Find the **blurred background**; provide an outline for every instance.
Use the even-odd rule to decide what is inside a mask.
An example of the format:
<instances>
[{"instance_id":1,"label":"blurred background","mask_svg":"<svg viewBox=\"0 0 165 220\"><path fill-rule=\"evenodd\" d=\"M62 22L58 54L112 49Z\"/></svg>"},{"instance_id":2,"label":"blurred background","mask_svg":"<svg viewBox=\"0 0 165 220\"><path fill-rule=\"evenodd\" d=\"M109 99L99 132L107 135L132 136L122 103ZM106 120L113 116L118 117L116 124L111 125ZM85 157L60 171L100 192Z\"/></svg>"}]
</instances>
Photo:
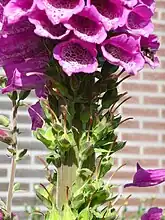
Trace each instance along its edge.
<instances>
[{"instance_id":1,"label":"blurred background","mask_svg":"<svg viewBox=\"0 0 165 220\"><path fill-rule=\"evenodd\" d=\"M132 194L128 201L128 208L127 212L131 213L137 211L138 207L142 201L145 201L145 206L149 207L153 205L165 208L165 184L149 188L134 188L134 187L123 189L123 184L131 182L136 169L136 163L138 162L145 168L165 168L165 0L156 0L156 12L153 20L155 24L155 32L159 37L161 45L158 54L160 61L160 67L155 70L152 70L147 66L144 71L128 79L122 84L120 88L122 92L127 91L132 98L124 104L120 111L122 118L133 117L134 119L121 125L118 131L118 136L119 140L126 140L127 144L125 148L116 155L113 171L121 165L126 163L126 165L117 172L112 179L111 182L119 185L119 193L123 195L116 204L120 206L126 197ZM45 173L43 169L45 167L36 156L43 156L47 153L45 147L39 142L34 139L30 131L30 120L26 108L21 108L18 119L20 131L22 132L19 138L19 148L24 148L28 149L28 156L17 165L16 182L21 183L21 187L24 191L15 193L13 204L13 211L20 213L20 219L27 219L24 214L25 209L25 205L31 206L39 205L35 198L34 190L34 185L41 182L46 183ZM0 198L5 199L7 190L10 172L10 160L6 155L6 145L0 143ZM10 115L11 107L7 97L0 95L0 114ZM35 99L32 95L27 101L30 103L35 103Z\"/></svg>"}]
</instances>

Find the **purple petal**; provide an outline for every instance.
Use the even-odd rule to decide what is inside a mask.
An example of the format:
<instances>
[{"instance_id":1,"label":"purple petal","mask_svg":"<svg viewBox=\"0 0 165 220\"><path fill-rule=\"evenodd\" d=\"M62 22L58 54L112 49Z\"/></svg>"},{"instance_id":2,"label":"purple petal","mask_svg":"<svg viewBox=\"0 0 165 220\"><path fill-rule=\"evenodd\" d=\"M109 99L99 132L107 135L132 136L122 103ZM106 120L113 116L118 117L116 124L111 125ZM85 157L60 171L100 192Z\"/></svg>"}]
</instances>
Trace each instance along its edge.
<instances>
[{"instance_id":1,"label":"purple petal","mask_svg":"<svg viewBox=\"0 0 165 220\"><path fill-rule=\"evenodd\" d=\"M131 74L135 74L143 68L144 64L144 59L141 54L140 51L139 39L137 37L137 39L132 36L126 35L127 34L123 34L116 36L112 37L104 42L102 45L101 50L102 48L103 55L109 62L115 65L119 65L125 68L126 72Z\"/></svg>"},{"instance_id":2,"label":"purple petal","mask_svg":"<svg viewBox=\"0 0 165 220\"><path fill-rule=\"evenodd\" d=\"M154 208L150 208L147 213L144 214L141 218L141 220L161 220L163 215L163 209L156 207L152 207Z\"/></svg>"},{"instance_id":3,"label":"purple petal","mask_svg":"<svg viewBox=\"0 0 165 220\"><path fill-rule=\"evenodd\" d=\"M48 17L53 24L57 24L63 21L67 21L72 15L80 12L84 8L85 4L84 0L55 0L57 1L51 0L37 0L37 5L41 10L45 10L46 13Z\"/></svg>"},{"instance_id":4,"label":"purple petal","mask_svg":"<svg viewBox=\"0 0 165 220\"><path fill-rule=\"evenodd\" d=\"M45 77L40 73L45 72L48 60L48 57L46 56L42 56L42 55L35 58L32 58L28 59L21 63L17 63L10 65L9 65L4 68L7 78L8 78L7 85L6 87L2 89L2 93L13 92L11 91L20 90L29 90L33 89L40 88L44 87L45 83Z\"/></svg>"},{"instance_id":5,"label":"purple petal","mask_svg":"<svg viewBox=\"0 0 165 220\"><path fill-rule=\"evenodd\" d=\"M78 39L71 39L71 40L57 44L53 52L54 58L58 60L60 65L61 65L65 73L70 76L71 75L74 73L84 72L87 73L92 73L96 71L98 66L97 59L96 60L97 52L95 46L95 45L85 42L82 41Z\"/></svg>"},{"instance_id":6,"label":"purple petal","mask_svg":"<svg viewBox=\"0 0 165 220\"><path fill-rule=\"evenodd\" d=\"M38 128L42 128L42 127L44 123L44 118L43 120L44 115L43 110L41 106L39 101L37 102L33 105L30 106L28 110L29 114L31 118L32 124L32 128L30 129L35 130Z\"/></svg>"},{"instance_id":7,"label":"purple petal","mask_svg":"<svg viewBox=\"0 0 165 220\"><path fill-rule=\"evenodd\" d=\"M38 54L45 49L41 38L34 34L33 29L32 29L27 26L26 28L23 26L25 21L23 21L23 24L21 21L22 26L20 28L20 24L16 25L15 26L11 25L4 30L5 36L1 36L0 39L0 66L3 66L8 65L14 62L18 62L22 61L27 58L32 57ZM31 23L30 26L31 28Z\"/></svg>"},{"instance_id":8,"label":"purple petal","mask_svg":"<svg viewBox=\"0 0 165 220\"><path fill-rule=\"evenodd\" d=\"M4 8L4 15L6 16L8 23L16 23L17 21L24 16L25 16L29 13L34 9L34 4L35 6L34 2L36 1L32 0L10 0L6 6Z\"/></svg>"},{"instance_id":9,"label":"purple petal","mask_svg":"<svg viewBox=\"0 0 165 220\"><path fill-rule=\"evenodd\" d=\"M103 25L102 24L99 20L97 14L93 8L91 7L85 7L82 12L79 13L75 15L73 15L65 25L68 29L73 30L75 35L79 37L81 39L88 42L100 44L101 43L106 39L107 35Z\"/></svg>"},{"instance_id":10,"label":"purple petal","mask_svg":"<svg viewBox=\"0 0 165 220\"><path fill-rule=\"evenodd\" d=\"M144 169L138 164L137 171L134 176L133 179L133 183L129 183L124 186L124 188L132 186L141 187L148 187L157 185L165 181L165 169L146 170Z\"/></svg>"},{"instance_id":11,"label":"purple petal","mask_svg":"<svg viewBox=\"0 0 165 220\"><path fill-rule=\"evenodd\" d=\"M146 62L147 63L152 67L150 68L154 68L158 66L159 64L159 60L157 56L156 57L156 53L160 45L160 42L159 44L158 39L156 35L150 35L147 37L143 37L142 35L140 43L141 45L141 49Z\"/></svg>"},{"instance_id":12,"label":"purple petal","mask_svg":"<svg viewBox=\"0 0 165 220\"><path fill-rule=\"evenodd\" d=\"M124 25L125 25L127 17L126 14L125 9L121 1L122 0L101 0L103 1L97 0L87 0L87 6L89 6L91 5L94 9L99 19L104 25L107 31L112 30L110 29L115 29Z\"/></svg>"},{"instance_id":13,"label":"purple petal","mask_svg":"<svg viewBox=\"0 0 165 220\"><path fill-rule=\"evenodd\" d=\"M49 38L54 39L61 39L67 35L68 35L70 31L66 29L62 23L61 23L54 25L52 23L48 18L44 10L39 10L38 8L34 8L36 9L29 15L29 21L33 24L34 24L36 28L35 28L34 32L38 35L40 36Z\"/></svg>"},{"instance_id":14,"label":"purple petal","mask_svg":"<svg viewBox=\"0 0 165 220\"><path fill-rule=\"evenodd\" d=\"M153 16L153 12L146 6L144 5L140 5L135 7L134 7L130 13L129 13L127 21L127 27L129 32L135 34L140 35L147 36L151 33L153 32L153 24L151 22L151 17Z\"/></svg>"}]
</instances>

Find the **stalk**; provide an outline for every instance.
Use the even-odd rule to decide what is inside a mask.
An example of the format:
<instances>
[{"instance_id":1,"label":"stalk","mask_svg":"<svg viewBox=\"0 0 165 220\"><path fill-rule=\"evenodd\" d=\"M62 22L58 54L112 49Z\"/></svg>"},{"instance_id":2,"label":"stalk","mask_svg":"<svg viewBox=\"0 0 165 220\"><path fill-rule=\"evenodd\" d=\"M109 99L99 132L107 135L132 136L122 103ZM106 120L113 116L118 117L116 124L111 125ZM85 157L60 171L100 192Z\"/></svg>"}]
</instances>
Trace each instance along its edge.
<instances>
[{"instance_id":1,"label":"stalk","mask_svg":"<svg viewBox=\"0 0 165 220\"><path fill-rule=\"evenodd\" d=\"M64 160L61 165L57 170L57 179L56 198L56 204L58 209L61 210L63 205L68 201L68 199L72 186L76 179L77 162L76 155L74 149L70 149L66 154Z\"/></svg>"},{"instance_id":2,"label":"stalk","mask_svg":"<svg viewBox=\"0 0 165 220\"><path fill-rule=\"evenodd\" d=\"M11 168L10 179L8 187L7 201L6 206L7 211L11 217L11 212L13 196L13 192L14 182L16 170L16 157L14 154L12 157L11 164ZM17 119L18 105L16 101L17 100L12 100L12 115L11 120L12 134L13 142L12 147L16 153L18 149L17 142Z\"/></svg>"}]
</instances>

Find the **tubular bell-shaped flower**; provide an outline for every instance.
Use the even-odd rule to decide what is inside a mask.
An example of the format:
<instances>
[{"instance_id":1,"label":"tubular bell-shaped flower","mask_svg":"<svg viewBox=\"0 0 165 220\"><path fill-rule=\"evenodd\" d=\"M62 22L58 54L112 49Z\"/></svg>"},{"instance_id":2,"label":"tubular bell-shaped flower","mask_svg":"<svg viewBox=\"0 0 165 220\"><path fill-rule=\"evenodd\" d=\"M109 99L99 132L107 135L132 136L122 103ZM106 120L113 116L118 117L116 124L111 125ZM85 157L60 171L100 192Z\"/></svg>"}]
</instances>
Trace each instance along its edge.
<instances>
[{"instance_id":1,"label":"tubular bell-shaped flower","mask_svg":"<svg viewBox=\"0 0 165 220\"><path fill-rule=\"evenodd\" d=\"M163 210L162 209L157 207L152 207L154 208L150 208L147 213L144 214L141 218L141 220L161 220L163 215Z\"/></svg>"},{"instance_id":2,"label":"tubular bell-shaped flower","mask_svg":"<svg viewBox=\"0 0 165 220\"><path fill-rule=\"evenodd\" d=\"M151 21L151 17L153 16L153 12L145 5L139 5L135 7L130 11L127 21L126 25L128 29L129 32L136 35L142 35L147 37L149 34L153 32L153 25Z\"/></svg>"},{"instance_id":3,"label":"tubular bell-shaped flower","mask_svg":"<svg viewBox=\"0 0 165 220\"><path fill-rule=\"evenodd\" d=\"M38 89L44 87L45 83L45 78L42 73L45 72L46 66L47 66L48 58L45 54L41 54L41 55L36 56L38 57L28 59L22 62L16 63L9 65L5 66L4 68L8 81L7 80L7 85L6 87L2 89L2 93L6 93L18 90L25 90Z\"/></svg>"},{"instance_id":4,"label":"tubular bell-shaped flower","mask_svg":"<svg viewBox=\"0 0 165 220\"><path fill-rule=\"evenodd\" d=\"M76 39L72 38L74 39L57 44L53 52L54 58L58 60L60 65L61 65L65 73L70 76L74 73L84 72L87 73L92 73L96 71L98 66L97 59L96 60L97 53L95 45Z\"/></svg>"},{"instance_id":5,"label":"tubular bell-shaped flower","mask_svg":"<svg viewBox=\"0 0 165 220\"><path fill-rule=\"evenodd\" d=\"M101 0L103 1L97 0L87 0L87 6L91 6L95 10L95 14L97 15L99 19L104 25L107 31L112 30L110 29L115 29L124 25L125 25L127 17L127 9L126 11L121 0Z\"/></svg>"},{"instance_id":6,"label":"tubular bell-shaped flower","mask_svg":"<svg viewBox=\"0 0 165 220\"><path fill-rule=\"evenodd\" d=\"M49 38L54 39L61 39L67 35L68 35L70 31L61 23L54 25L52 23L48 18L44 10L41 10L36 7L34 11L28 16L30 22L35 25L36 28L35 28L34 32L38 35L40 36Z\"/></svg>"},{"instance_id":7,"label":"tubular bell-shaped flower","mask_svg":"<svg viewBox=\"0 0 165 220\"><path fill-rule=\"evenodd\" d=\"M38 54L45 49L44 48L44 47L42 39L35 34L34 33L34 29L33 25L28 22L24 20L20 21L16 24L7 26L7 27L3 29L2 34L2 36L0 36L0 66L3 66L8 65L14 62L17 62L25 60L24 59L33 57Z\"/></svg>"},{"instance_id":8,"label":"tubular bell-shaped flower","mask_svg":"<svg viewBox=\"0 0 165 220\"><path fill-rule=\"evenodd\" d=\"M33 0L10 0L6 6L4 8L4 15L7 19L8 23L16 23L21 18L24 16L29 15L27 14L31 12L31 10L32 12L35 6L35 1Z\"/></svg>"},{"instance_id":9,"label":"tubular bell-shaped flower","mask_svg":"<svg viewBox=\"0 0 165 220\"><path fill-rule=\"evenodd\" d=\"M137 171L134 176L133 179L133 183L126 184L124 187L126 187L124 188L132 186L141 187L148 187L152 186L157 185L165 181L165 169L157 169L153 170L151 169L147 170L143 169L137 162Z\"/></svg>"},{"instance_id":10,"label":"tubular bell-shaped flower","mask_svg":"<svg viewBox=\"0 0 165 220\"><path fill-rule=\"evenodd\" d=\"M141 49L145 58L146 63L147 63L153 68L157 67L159 64L159 60L157 56L156 57L156 53L160 45L160 42L159 44L158 39L156 35L150 35L147 37L141 37L141 42L140 40L141 48Z\"/></svg>"},{"instance_id":11,"label":"tubular bell-shaped flower","mask_svg":"<svg viewBox=\"0 0 165 220\"><path fill-rule=\"evenodd\" d=\"M42 10L46 10L45 11L48 17L53 24L57 24L61 22L66 21L74 14L79 13L83 9L85 5L85 1L83 0L55 0L57 1L49 0L37 0L36 3L38 7Z\"/></svg>"},{"instance_id":12,"label":"tubular bell-shaped flower","mask_svg":"<svg viewBox=\"0 0 165 220\"><path fill-rule=\"evenodd\" d=\"M73 30L74 34L84 41L88 41L88 42L100 44L101 43L106 39L107 35L107 34L102 24L99 20L96 11L91 7L85 7L82 12L79 13L75 15L73 15L65 25L68 29Z\"/></svg>"},{"instance_id":13,"label":"tubular bell-shaped flower","mask_svg":"<svg viewBox=\"0 0 165 220\"><path fill-rule=\"evenodd\" d=\"M140 51L139 39L132 36L130 36L126 34L122 34L113 37L103 42L101 49L102 49L103 55L109 62L115 65L119 65L123 67L126 71L126 72L131 74L135 74L144 67L144 59L141 54Z\"/></svg>"},{"instance_id":14,"label":"tubular bell-shaped flower","mask_svg":"<svg viewBox=\"0 0 165 220\"><path fill-rule=\"evenodd\" d=\"M29 114L31 118L32 124L32 128L30 129L35 130L38 128L41 128L43 126L44 122L44 113L39 101L37 102L33 105L30 106L28 110Z\"/></svg>"}]
</instances>

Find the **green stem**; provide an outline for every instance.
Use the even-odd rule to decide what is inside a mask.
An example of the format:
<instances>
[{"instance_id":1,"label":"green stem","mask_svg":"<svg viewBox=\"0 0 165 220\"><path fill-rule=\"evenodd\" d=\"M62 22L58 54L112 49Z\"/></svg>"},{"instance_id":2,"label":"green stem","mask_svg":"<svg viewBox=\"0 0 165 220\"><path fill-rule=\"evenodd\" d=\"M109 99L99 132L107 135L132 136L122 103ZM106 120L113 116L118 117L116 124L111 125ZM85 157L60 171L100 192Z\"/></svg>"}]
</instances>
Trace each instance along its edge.
<instances>
[{"instance_id":1,"label":"green stem","mask_svg":"<svg viewBox=\"0 0 165 220\"><path fill-rule=\"evenodd\" d=\"M14 182L16 170L16 160L15 155L12 156L11 165L11 170L10 179L8 187L8 191L6 207L8 213L11 217L11 211L13 196L13 192ZM18 105L16 101L14 99L12 102L13 107L12 110L12 117L11 121L12 125L11 124L12 128L12 131L13 145L12 144L13 150L14 148L16 153L18 149L17 142L17 119Z\"/></svg>"},{"instance_id":2,"label":"green stem","mask_svg":"<svg viewBox=\"0 0 165 220\"><path fill-rule=\"evenodd\" d=\"M57 170L57 180L56 199L56 205L59 210L61 210L63 205L68 201L68 198L70 195L71 190L72 186L76 179L77 162L75 150L73 148L66 152L64 160L61 165Z\"/></svg>"}]
</instances>

